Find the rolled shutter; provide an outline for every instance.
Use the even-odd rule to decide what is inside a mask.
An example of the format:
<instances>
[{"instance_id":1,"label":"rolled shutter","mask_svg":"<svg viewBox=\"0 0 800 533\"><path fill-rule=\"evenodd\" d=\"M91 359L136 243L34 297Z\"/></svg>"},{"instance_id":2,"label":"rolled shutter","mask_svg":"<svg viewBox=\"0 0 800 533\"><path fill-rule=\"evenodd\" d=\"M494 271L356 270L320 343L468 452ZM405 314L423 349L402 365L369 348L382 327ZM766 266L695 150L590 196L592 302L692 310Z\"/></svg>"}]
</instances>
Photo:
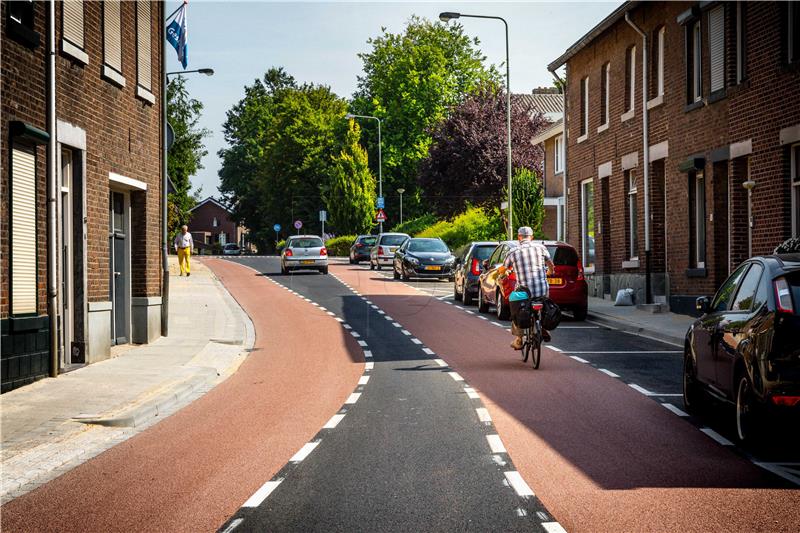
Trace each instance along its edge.
<instances>
[{"instance_id":1,"label":"rolled shutter","mask_svg":"<svg viewBox=\"0 0 800 533\"><path fill-rule=\"evenodd\" d=\"M725 49L724 6L718 6L709 12L709 46L710 76L711 92L723 89L725 85Z\"/></svg>"},{"instance_id":2,"label":"rolled shutter","mask_svg":"<svg viewBox=\"0 0 800 533\"><path fill-rule=\"evenodd\" d=\"M10 241L11 277L11 311L12 315L35 313L37 309L37 299L36 252L37 248L36 211L35 155L32 149L14 147L12 151L11 188L11 237Z\"/></svg>"},{"instance_id":3,"label":"rolled shutter","mask_svg":"<svg viewBox=\"0 0 800 533\"><path fill-rule=\"evenodd\" d=\"M83 3L79 0L65 0L63 3L62 21L63 27L62 29L64 38L74 45L82 49L84 48L84 14Z\"/></svg>"},{"instance_id":4,"label":"rolled shutter","mask_svg":"<svg viewBox=\"0 0 800 533\"><path fill-rule=\"evenodd\" d=\"M104 63L113 68L118 72L122 73L121 56L121 12L119 0L106 0L103 4L103 28L104 50Z\"/></svg>"},{"instance_id":5,"label":"rolled shutter","mask_svg":"<svg viewBox=\"0 0 800 533\"><path fill-rule=\"evenodd\" d=\"M138 85L150 91L152 87L151 62L152 58L151 47L151 8L149 0L138 0L136 4L137 10L137 71Z\"/></svg>"}]
</instances>

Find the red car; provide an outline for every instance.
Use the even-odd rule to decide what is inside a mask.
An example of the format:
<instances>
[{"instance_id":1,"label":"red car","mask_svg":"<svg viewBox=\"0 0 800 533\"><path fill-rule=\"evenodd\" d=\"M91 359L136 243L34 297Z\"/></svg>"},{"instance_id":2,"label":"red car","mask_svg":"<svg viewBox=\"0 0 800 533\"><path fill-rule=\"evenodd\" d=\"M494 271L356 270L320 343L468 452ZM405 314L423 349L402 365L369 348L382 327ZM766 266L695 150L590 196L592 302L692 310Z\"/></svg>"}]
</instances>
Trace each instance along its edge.
<instances>
[{"instance_id":1,"label":"red car","mask_svg":"<svg viewBox=\"0 0 800 533\"><path fill-rule=\"evenodd\" d=\"M555 265L554 275L547 278L550 286L549 297L560 307L571 311L576 320L584 320L587 314L588 300L588 287L584 277L583 268L576 251L570 244L558 241L540 241L546 246ZM484 270L480 277L480 285L478 293L478 310L484 313L488 312L491 305L495 305L498 318L507 320L510 316L508 297L516 285L516 279L513 273L507 277L498 279L496 269L502 265L509 252L518 246L518 241L505 241L500 243L490 257L484 261Z\"/></svg>"}]
</instances>

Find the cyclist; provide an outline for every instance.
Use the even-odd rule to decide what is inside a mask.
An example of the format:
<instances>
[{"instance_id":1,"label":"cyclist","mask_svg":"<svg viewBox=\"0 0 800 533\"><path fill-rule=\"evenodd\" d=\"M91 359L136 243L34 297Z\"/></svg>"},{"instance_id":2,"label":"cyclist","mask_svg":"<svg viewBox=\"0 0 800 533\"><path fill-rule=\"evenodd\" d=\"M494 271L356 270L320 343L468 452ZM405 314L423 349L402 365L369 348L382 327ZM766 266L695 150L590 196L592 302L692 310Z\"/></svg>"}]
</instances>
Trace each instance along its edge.
<instances>
[{"instance_id":1,"label":"cyclist","mask_svg":"<svg viewBox=\"0 0 800 533\"><path fill-rule=\"evenodd\" d=\"M530 292L531 298L542 298L548 296L549 288L546 275L554 273L554 266L547 248L542 244L532 242L533 234L532 228L524 226L518 229L519 246L508 254L503 265L498 269L500 275L504 275L510 269L516 272L517 287L527 287ZM512 321L512 335L516 336L510 346L516 350L521 350L523 346L523 331ZM542 336L545 341L550 341L550 336L547 331L543 329Z\"/></svg>"}]
</instances>

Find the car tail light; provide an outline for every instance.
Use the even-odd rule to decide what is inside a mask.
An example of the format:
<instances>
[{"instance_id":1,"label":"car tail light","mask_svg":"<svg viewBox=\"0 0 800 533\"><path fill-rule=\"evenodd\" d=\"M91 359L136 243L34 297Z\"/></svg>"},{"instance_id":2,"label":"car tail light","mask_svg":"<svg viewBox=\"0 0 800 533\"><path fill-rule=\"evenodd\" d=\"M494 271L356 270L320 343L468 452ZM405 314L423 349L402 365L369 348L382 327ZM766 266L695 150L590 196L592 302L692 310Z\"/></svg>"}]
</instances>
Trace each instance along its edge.
<instances>
[{"instance_id":1,"label":"car tail light","mask_svg":"<svg viewBox=\"0 0 800 533\"><path fill-rule=\"evenodd\" d=\"M579 260L577 264L578 273L577 274L577 281L581 281L585 279L584 276L584 272L582 264L580 260Z\"/></svg>"},{"instance_id":2,"label":"car tail light","mask_svg":"<svg viewBox=\"0 0 800 533\"><path fill-rule=\"evenodd\" d=\"M384 255L384 251L382 246L379 246L378 249L378 255Z\"/></svg>"},{"instance_id":3,"label":"car tail light","mask_svg":"<svg viewBox=\"0 0 800 533\"><path fill-rule=\"evenodd\" d=\"M324 247L322 247L319 254L321 256L327 256L327 249Z\"/></svg>"},{"instance_id":4,"label":"car tail light","mask_svg":"<svg viewBox=\"0 0 800 533\"><path fill-rule=\"evenodd\" d=\"M365 246L361 243L356 243L356 245L354 245L358 248L361 248Z\"/></svg>"},{"instance_id":5,"label":"car tail light","mask_svg":"<svg viewBox=\"0 0 800 533\"><path fill-rule=\"evenodd\" d=\"M293 256L293 253L291 249L286 249L285 254L285 256L289 257Z\"/></svg>"},{"instance_id":6,"label":"car tail light","mask_svg":"<svg viewBox=\"0 0 800 533\"><path fill-rule=\"evenodd\" d=\"M779 312L794 313L791 292L789 286L785 278L781 277L775 280L774 283L777 307Z\"/></svg>"},{"instance_id":7,"label":"car tail light","mask_svg":"<svg viewBox=\"0 0 800 533\"><path fill-rule=\"evenodd\" d=\"M477 258L473 258L471 264L470 272L474 275L478 276L481 272L481 267L480 262Z\"/></svg>"},{"instance_id":8,"label":"car tail light","mask_svg":"<svg viewBox=\"0 0 800 533\"><path fill-rule=\"evenodd\" d=\"M777 406L794 407L800 405L800 396L773 395L771 398L772 403Z\"/></svg>"}]
</instances>

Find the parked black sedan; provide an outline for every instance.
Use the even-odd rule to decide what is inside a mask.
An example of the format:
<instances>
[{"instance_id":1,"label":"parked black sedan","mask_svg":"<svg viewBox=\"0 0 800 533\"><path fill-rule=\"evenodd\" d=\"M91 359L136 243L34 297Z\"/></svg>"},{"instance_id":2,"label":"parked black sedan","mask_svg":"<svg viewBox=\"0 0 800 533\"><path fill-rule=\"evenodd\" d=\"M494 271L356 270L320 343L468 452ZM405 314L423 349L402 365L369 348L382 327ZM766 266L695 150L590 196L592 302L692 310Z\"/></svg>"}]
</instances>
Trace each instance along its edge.
<instances>
[{"instance_id":1,"label":"parked black sedan","mask_svg":"<svg viewBox=\"0 0 800 533\"><path fill-rule=\"evenodd\" d=\"M359 235L350 247L349 260L350 264L359 264L360 261L370 259L370 251L377 241L377 236L373 235Z\"/></svg>"},{"instance_id":2,"label":"parked black sedan","mask_svg":"<svg viewBox=\"0 0 800 533\"><path fill-rule=\"evenodd\" d=\"M400 279L407 280L412 277L423 278L443 278L452 281L453 269L455 258L445 243L440 238L409 238L401 245L395 253L393 266L394 272L394 279Z\"/></svg>"},{"instance_id":3,"label":"parked black sedan","mask_svg":"<svg viewBox=\"0 0 800 533\"><path fill-rule=\"evenodd\" d=\"M800 414L800 254L785 254L751 258L738 267L722 285L712 300L706 297L697 298L697 308L704 314L689 328L685 343L683 388L684 404L690 412L699 412L698 407L711 396L734 406L738 438L744 441L760 436L762 425L767 415L786 414L793 416Z\"/></svg>"},{"instance_id":4,"label":"parked black sedan","mask_svg":"<svg viewBox=\"0 0 800 533\"><path fill-rule=\"evenodd\" d=\"M479 277L482 271L483 261L489 258L498 245L498 242L483 241L479 242L472 242L458 249L455 254L456 259L454 270L454 300L463 300L465 305L471 305L477 296L480 284Z\"/></svg>"}]
</instances>

